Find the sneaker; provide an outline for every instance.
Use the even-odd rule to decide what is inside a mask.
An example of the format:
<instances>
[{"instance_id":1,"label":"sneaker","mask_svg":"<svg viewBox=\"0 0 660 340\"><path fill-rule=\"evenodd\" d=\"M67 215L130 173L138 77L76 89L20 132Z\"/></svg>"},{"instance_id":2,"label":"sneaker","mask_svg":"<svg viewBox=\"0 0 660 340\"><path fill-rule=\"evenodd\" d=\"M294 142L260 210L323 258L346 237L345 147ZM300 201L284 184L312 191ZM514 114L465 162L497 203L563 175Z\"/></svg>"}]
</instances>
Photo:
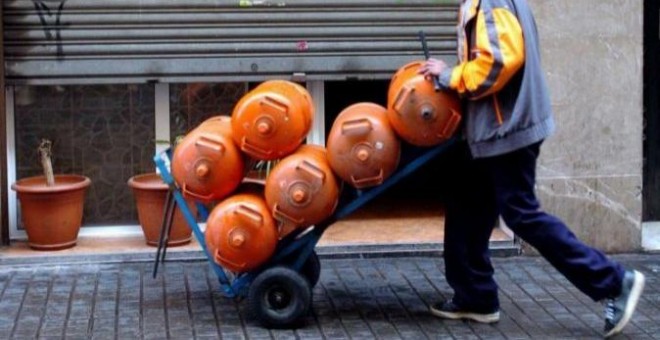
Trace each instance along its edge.
<instances>
[{"instance_id":1,"label":"sneaker","mask_svg":"<svg viewBox=\"0 0 660 340\"><path fill-rule=\"evenodd\" d=\"M605 310L605 338L610 337L621 332L630 320L638 302L644 287L645 278L643 274L637 271L626 271L623 279L621 292L619 296L607 300Z\"/></svg>"},{"instance_id":2,"label":"sneaker","mask_svg":"<svg viewBox=\"0 0 660 340\"><path fill-rule=\"evenodd\" d=\"M431 314L441 318L457 320L461 319L464 320L470 320L482 323L494 323L499 321L500 316L499 309L489 313L472 312L462 309L450 300L437 303L431 306L430 309Z\"/></svg>"}]
</instances>

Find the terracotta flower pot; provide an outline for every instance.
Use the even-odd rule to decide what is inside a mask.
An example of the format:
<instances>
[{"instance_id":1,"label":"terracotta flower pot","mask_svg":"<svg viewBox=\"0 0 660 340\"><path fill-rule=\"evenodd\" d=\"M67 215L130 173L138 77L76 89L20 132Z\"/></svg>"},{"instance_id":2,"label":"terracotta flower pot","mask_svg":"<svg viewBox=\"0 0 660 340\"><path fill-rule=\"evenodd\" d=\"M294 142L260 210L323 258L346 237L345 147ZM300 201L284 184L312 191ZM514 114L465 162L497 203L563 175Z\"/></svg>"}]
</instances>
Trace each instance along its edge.
<instances>
[{"instance_id":1,"label":"terracotta flower pot","mask_svg":"<svg viewBox=\"0 0 660 340\"><path fill-rule=\"evenodd\" d=\"M77 175L55 175L55 186L48 187L44 176L31 177L19 180L10 187L16 191L21 204L22 218L25 229L28 236L28 243L31 248L39 250L57 250L73 247L76 243L79 230L82 222L83 208L85 193L91 182L88 177Z\"/></svg>"},{"instance_id":2,"label":"terracotta flower pot","mask_svg":"<svg viewBox=\"0 0 660 340\"><path fill-rule=\"evenodd\" d=\"M128 186L132 187L137 207L139 221L145 237L146 243L151 246L158 246L165 206L168 188L159 175L155 173L150 173L133 176L128 180ZM178 207L174 214L171 231L168 242L168 246L178 246L188 244L191 240L191 231L181 211ZM187 203L192 212L196 214L195 204L191 202Z\"/></svg>"}]
</instances>

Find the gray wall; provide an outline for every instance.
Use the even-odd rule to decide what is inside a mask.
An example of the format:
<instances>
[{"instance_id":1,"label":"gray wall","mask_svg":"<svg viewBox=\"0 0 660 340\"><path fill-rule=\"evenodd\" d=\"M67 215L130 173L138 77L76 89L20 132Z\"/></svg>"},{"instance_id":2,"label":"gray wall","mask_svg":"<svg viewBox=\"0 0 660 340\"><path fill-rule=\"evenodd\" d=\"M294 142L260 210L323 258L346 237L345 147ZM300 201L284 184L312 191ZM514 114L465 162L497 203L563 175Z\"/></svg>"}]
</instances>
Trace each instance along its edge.
<instances>
[{"instance_id":1,"label":"gray wall","mask_svg":"<svg viewBox=\"0 0 660 340\"><path fill-rule=\"evenodd\" d=\"M642 140L643 112L642 90L643 80L642 66L643 56L643 5L641 0L529 0L536 15L540 35L544 66L550 87L558 130L544 145L538 171L537 191L545 209L563 219L579 237L587 243L609 252L621 252L639 250L641 246Z\"/></svg>"}]
</instances>

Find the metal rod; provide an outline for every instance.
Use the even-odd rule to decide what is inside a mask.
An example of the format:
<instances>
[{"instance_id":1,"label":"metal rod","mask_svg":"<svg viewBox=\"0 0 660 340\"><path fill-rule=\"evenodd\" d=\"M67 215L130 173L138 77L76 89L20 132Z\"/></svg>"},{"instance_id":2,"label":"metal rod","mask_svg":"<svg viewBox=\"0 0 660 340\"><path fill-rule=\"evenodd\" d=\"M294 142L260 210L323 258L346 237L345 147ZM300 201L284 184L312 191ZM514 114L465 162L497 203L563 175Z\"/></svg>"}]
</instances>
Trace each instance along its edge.
<instances>
[{"instance_id":1,"label":"metal rod","mask_svg":"<svg viewBox=\"0 0 660 340\"><path fill-rule=\"evenodd\" d=\"M173 222L174 214L177 208L177 204L176 200L172 200L171 206L169 210L168 209L167 220L165 226L166 229L164 234L164 238L162 255L161 262L165 263L166 254L171 233Z\"/></svg>"},{"instance_id":2,"label":"metal rod","mask_svg":"<svg viewBox=\"0 0 660 340\"><path fill-rule=\"evenodd\" d=\"M159 238L159 242L157 250L156 257L154 263L154 267L152 275L153 278L156 278L159 264L161 257L161 252L163 248L164 244L164 236L166 228L166 224L168 220L169 212L171 208L173 200L173 195L171 190L168 190L167 194L164 208L163 213L163 219L161 224L161 228Z\"/></svg>"},{"instance_id":3,"label":"metal rod","mask_svg":"<svg viewBox=\"0 0 660 340\"><path fill-rule=\"evenodd\" d=\"M424 31L420 30L418 34L419 34L419 38L421 43L423 52L426 60L430 59L431 58L429 49L427 43ZM441 90L441 88L438 76L432 76L433 84L434 82L434 87L436 92Z\"/></svg>"}]
</instances>

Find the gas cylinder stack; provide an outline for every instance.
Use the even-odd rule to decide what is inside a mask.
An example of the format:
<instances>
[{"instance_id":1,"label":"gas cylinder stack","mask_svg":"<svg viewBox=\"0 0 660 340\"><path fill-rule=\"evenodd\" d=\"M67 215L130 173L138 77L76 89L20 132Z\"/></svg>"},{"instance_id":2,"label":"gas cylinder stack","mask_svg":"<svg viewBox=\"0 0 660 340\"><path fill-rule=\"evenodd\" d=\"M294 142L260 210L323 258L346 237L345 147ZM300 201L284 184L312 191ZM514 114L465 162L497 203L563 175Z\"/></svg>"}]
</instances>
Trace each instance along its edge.
<instances>
[{"instance_id":1,"label":"gas cylinder stack","mask_svg":"<svg viewBox=\"0 0 660 340\"><path fill-rule=\"evenodd\" d=\"M403 66L394 76L390 84L387 107L372 103L358 103L345 108L336 118L328 136L327 148L303 144L311 128L314 115L312 98L305 88L293 82L278 80L266 81L247 93L235 106L231 117L218 116L208 119L191 131L174 150L172 161L172 174L184 197L213 207L207 221L205 238L210 258L226 269L240 274L258 268L274 255L279 240L330 218L337 208L342 181L359 190L379 185L397 170L401 151L401 140L413 145L425 147L439 144L448 140L458 127L461 117L457 98L447 93L434 91L432 82L417 74L421 61ZM266 179L263 190L244 190L242 185L250 160L257 161L279 160Z\"/></svg>"},{"instance_id":2,"label":"gas cylinder stack","mask_svg":"<svg viewBox=\"0 0 660 340\"><path fill-rule=\"evenodd\" d=\"M314 113L312 99L306 89L295 83L278 80L264 82L242 97L234 108L231 117L219 116L208 119L189 133L174 150L172 161L172 174L184 196L205 204L214 206L207 220L205 239L210 257L225 269L239 273L250 271L265 263L273 254L279 240L298 229L308 227L329 217L336 209L339 193L339 185L329 165L324 147L301 146L310 130ZM245 166L250 159L258 161L281 160L273 170L263 190L248 190L241 186L247 170Z\"/></svg>"}]
</instances>

